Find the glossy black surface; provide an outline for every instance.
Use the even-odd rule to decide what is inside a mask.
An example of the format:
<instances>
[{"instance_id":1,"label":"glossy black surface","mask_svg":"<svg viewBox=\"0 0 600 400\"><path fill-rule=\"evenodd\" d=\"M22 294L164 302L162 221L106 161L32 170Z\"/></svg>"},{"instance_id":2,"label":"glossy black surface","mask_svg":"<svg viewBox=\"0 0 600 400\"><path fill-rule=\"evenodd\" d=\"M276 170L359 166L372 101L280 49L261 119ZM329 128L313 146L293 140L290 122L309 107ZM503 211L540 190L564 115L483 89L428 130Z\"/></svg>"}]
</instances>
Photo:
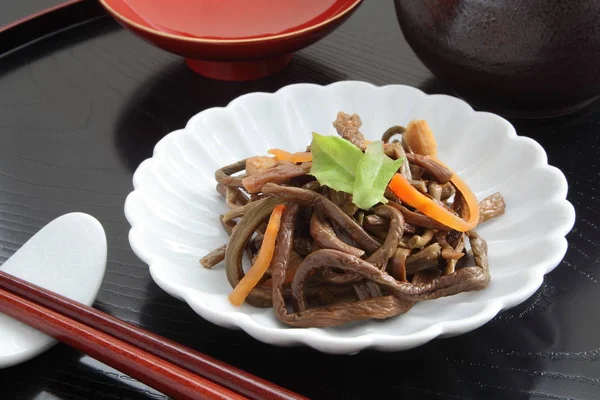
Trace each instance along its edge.
<instances>
[{"instance_id":1,"label":"glossy black surface","mask_svg":"<svg viewBox=\"0 0 600 400\"><path fill-rule=\"evenodd\" d=\"M430 93L448 92L417 59L404 40L396 22L392 2L369 0L336 33L300 53L286 70L265 80L243 83L224 83L207 80L189 71L182 60L138 40L107 17L70 29L0 58L0 258L6 259L40 228L59 215L76 210L91 213L103 223L109 242L107 273L95 307L242 368L315 399L363 399L382 398L431 399L600 399L600 313L595 309L600 300L600 193L597 185L600 148L600 104L596 104L575 115L554 120L513 121L519 133L537 139L546 149L550 163L564 170L570 184L569 198L577 209L577 220L565 261L545 278L542 288L528 301L503 313L480 329L459 337L437 340L414 350L397 353L364 352L354 356L329 356L306 348L277 348L258 342L242 332L224 329L206 322L183 303L166 294L152 282L146 266L132 253L127 238L129 227L123 215L123 201L132 188L131 175L139 163L150 155L155 142L167 133L182 127L193 114L211 106L221 106L241 94L257 90L272 91L294 82L312 82L323 84L351 78L379 84L400 83L416 86ZM27 363L0 371L0 399L161 399L165 396L63 345L59 345ZM17 2L1 2L0 10L18 6Z\"/></svg>"}]
</instances>

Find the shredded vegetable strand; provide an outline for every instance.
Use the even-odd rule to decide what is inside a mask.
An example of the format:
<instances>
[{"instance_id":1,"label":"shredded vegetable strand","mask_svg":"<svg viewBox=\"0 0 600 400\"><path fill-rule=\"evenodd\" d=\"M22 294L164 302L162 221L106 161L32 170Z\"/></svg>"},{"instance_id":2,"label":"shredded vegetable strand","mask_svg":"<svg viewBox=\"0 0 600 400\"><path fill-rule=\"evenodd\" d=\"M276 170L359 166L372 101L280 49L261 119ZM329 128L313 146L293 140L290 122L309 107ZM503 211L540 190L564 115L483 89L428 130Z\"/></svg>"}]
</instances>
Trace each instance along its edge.
<instances>
[{"instance_id":1,"label":"shredded vegetable strand","mask_svg":"<svg viewBox=\"0 0 600 400\"><path fill-rule=\"evenodd\" d=\"M464 180L437 158L437 146L433 133L425 120L412 120L406 128L398 126L388 129L380 140L369 142L360 130L362 122L357 114L349 115L340 111L333 125L339 136L322 135L312 131L312 139L306 148L288 149L271 148L268 153L228 165L216 171L217 191L232 210L221 215L231 239L225 245L201 260L207 268L224 261L227 279L232 288L227 297L232 306L271 307L278 320L291 327L325 327L366 320L382 320L407 312L415 303L461 293L486 289L490 281L487 244L474 229L480 223L505 213L505 204L500 192L479 201ZM247 254L251 267L246 269L242 262ZM390 141L393 135L402 135L401 140ZM241 195L237 202L232 193Z\"/></svg>"},{"instance_id":2,"label":"shredded vegetable strand","mask_svg":"<svg viewBox=\"0 0 600 400\"><path fill-rule=\"evenodd\" d=\"M291 153L284 150L278 149L269 149L267 153L274 155L276 160L281 161L287 161L295 163L308 162L312 161L312 153L308 152L301 152Z\"/></svg>"},{"instance_id":3,"label":"shredded vegetable strand","mask_svg":"<svg viewBox=\"0 0 600 400\"><path fill-rule=\"evenodd\" d=\"M424 195L416 189L400 174L396 173L390 182L389 187L402 201L408 203L419 211L433 219L459 232L465 232L472 229L477 225L479 218L479 212L477 200L475 196L466 184L454 172L451 181L455 186L457 190L462 193L469 209L469 218L465 221L444 208L432 199Z\"/></svg>"},{"instance_id":4,"label":"shredded vegetable strand","mask_svg":"<svg viewBox=\"0 0 600 400\"><path fill-rule=\"evenodd\" d=\"M280 226L282 214L286 205L277 205L274 209L270 217L259 252L257 259L245 275L239 282L229 296L229 301L236 306L240 306L244 301L266 272L272 260L274 253L276 240Z\"/></svg>"}]
</instances>

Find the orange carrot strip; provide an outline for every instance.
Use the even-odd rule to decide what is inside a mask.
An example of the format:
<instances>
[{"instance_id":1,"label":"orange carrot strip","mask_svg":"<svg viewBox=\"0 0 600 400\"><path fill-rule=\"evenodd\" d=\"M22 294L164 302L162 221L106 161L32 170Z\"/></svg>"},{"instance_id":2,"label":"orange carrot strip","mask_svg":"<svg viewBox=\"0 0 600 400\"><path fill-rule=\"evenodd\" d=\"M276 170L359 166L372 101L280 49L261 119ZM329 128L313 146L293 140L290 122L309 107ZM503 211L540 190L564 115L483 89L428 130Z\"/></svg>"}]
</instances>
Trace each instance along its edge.
<instances>
[{"instance_id":1,"label":"orange carrot strip","mask_svg":"<svg viewBox=\"0 0 600 400\"><path fill-rule=\"evenodd\" d=\"M450 212L430 198L426 196L413 187L402 175L397 173L390 182L389 187L402 201L407 203L414 207L419 211L433 219L457 231L464 232L474 228L478 224L479 218L479 209L477 199L468 186L454 173L451 179L457 190L461 192L467 204L469 211L469 217L466 221Z\"/></svg>"},{"instance_id":2,"label":"orange carrot strip","mask_svg":"<svg viewBox=\"0 0 600 400\"><path fill-rule=\"evenodd\" d=\"M466 202L469 212L469 216L467 222L469 225L469 229L472 229L476 227L478 223L480 217L479 212L479 206L478 201L475 195L471 190L467 184L455 173L454 173L450 181L451 181L459 192L461 192Z\"/></svg>"},{"instance_id":3,"label":"orange carrot strip","mask_svg":"<svg viewBox=\"0 0 600 400\"><path fill-rule=\"evenodd\" d=\"M280 226L282 214L286 206L282 204L275 207L270 217L259 252L258 256L255 262L229 295L229 301L236 306L240 306L244 301L263 276L271 263L274 253L276 240Z\"/></svg>"},{"instance_id":4,"label":"orange carrot strip","mask_svg":"<svg viewBox=\"0 0 600 400\"><path fill-rule=\"evenodd\" d=\"M279 149L270 149L266 152L268 153L275 156L275 159L285 161L289 161L292 155L292 153Z\"/></svg>"},{"instance_id":5,"label":"orange carrot strip","mask_svg":"<svg viewBox=\"0 0 600 400\"><path fill-rule=\"evenodd\" d=\"M469 211L469 216L468 220L472 223L476 220L475 225L472 229L476 226L479 220L479 203L476 196L465 182L460 178L458 174L454 173L453 174L450 180L456 188L457 190L461 192L467 204ZM452 172L452 169L450 168L436 157L434 157L435 160Z\"/></svg>"},{"instance_id":6,"label":"orange carrot strip","mask_svg":"<svg viewBox=\"0 0 600 400\"><path fill-rule=\"evenodd\" d=\"M477 198L464 181L454 172L450 180L456 188L463 196L467 204L469 212L469 216L466 221L458 217L434 201L417 190L400 174L395 174L389 184L390 189L404 202L408 203L419 211L433 219L451 228L461 232L467 231L477 226L479 219L479 208ZM415 151L430 156L450 170L447 166L437 159L437 144L429 126L425 120L413 120L409 124L404 135L404 139L412 143Z\"/></svg>"},{"instance_id":7,"label":"orange carrot strip","mask_svg":"<svg viewBox=\"0 0 600 400\"><path fill-rule=\"evenodd\" d=\"M301 152L291 153L284 150L278 149L269 149L267 153L274 155L277 160L282 161L287 161L295 163L312 161L312 152Z\"/></svg>"}]
</instances>

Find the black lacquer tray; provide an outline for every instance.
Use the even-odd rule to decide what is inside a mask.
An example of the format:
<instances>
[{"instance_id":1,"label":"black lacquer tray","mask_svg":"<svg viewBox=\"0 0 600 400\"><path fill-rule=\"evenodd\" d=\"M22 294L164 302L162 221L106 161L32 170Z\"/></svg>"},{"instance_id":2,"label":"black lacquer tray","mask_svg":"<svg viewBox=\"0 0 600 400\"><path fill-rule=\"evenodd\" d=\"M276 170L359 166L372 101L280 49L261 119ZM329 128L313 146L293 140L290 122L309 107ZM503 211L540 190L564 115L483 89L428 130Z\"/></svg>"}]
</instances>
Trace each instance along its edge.
<instances>
[{"instance_id":1,"label":"black lacquer tray","mask_svg":"<svg viewBox=\"0 0 600 400\"><path fill-rule=\"evenodd\" d=\"M570 183L569 199L576 207L577 219L565 260L547 276L541 289L524 304L500 314L491 322L473 332L455 338L439 339L413 350L396 353L366 351L353 356L326 355L304 347L280 348L260 343L244 333L217 327L200 318L185 304L167 295L152 282L147 267L132 253L127 238L129 226L123 214L124 197L132 190L131 176L139 163L151 154L154 144L164 135L183 126L191 116L206 108L224 105L241 94L256 91L272 92L290 83L307 82L326 84L341 80L362 80L378 84L400 83L416 86L430 93L450 93L447 87L432 77L408 47L395 20L392 1L369 0L334 34L299 53L288 68L273 76L253 82L231 83L208 80L188 70L182 59L158 49L133 36L108 17L96 1L68 2L0 29L0 257L5 260L46 223L65 212L82 211L98 217L107 232L109 245L107 272L95 307L316 399L599 399L600 395L600 314L596 307L600 302L600 190L597 185L600 150L600 104L594 104L575 115L550 120L512 121L520 134L532 137L546 149L550 163L562 169ZM161 399L165 396L65 346L61 345L26 363L0 371L0 399ZM0 4L0 14L15 4Z\"/></svg>"}]
</instances>

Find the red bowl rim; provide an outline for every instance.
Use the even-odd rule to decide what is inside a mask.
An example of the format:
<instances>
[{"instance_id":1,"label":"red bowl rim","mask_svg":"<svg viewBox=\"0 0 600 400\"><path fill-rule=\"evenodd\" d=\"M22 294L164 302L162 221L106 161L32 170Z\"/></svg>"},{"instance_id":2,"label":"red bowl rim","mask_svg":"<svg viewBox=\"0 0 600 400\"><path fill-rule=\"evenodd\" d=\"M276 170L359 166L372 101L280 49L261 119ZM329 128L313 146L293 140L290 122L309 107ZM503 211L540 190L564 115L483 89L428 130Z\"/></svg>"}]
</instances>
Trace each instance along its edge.
<instances>
[{"instance_id":1,"label":"red bowl rim","mask_svg":"<svg viewBox=\"0 0 600 400\"><path fill-rule=\"evenodd\" d=\"M210 39L198 37L190 37L182 36L161 31L151 28L133 21L125 17L117 12L108 4L108 0L99 0L102 5L116 18L137 29L153 35L161 36L165 38L193 43L228 44L240 43L263 42L274 40L278 40L290 37L297 36L316 30L321 27L329 24L341 18L355 9L363 0L356 0L345 9L337 14L326 20L306 28L285 33L254 38L240 39Z\"/></svg>"}]
</instances>

